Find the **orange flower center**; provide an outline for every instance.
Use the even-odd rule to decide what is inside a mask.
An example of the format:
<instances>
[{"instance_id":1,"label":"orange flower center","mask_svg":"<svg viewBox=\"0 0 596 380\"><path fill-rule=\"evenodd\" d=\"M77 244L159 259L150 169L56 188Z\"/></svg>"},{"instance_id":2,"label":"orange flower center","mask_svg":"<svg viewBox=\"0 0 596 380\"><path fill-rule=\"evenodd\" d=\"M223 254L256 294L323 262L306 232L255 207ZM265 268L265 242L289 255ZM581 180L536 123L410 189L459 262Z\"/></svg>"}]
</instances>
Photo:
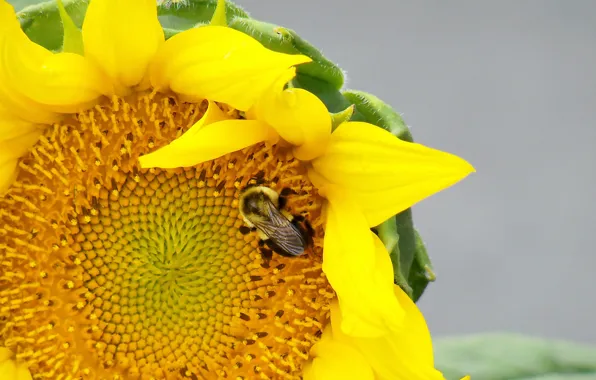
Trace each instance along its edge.
<instances>
[{"instance_id":1,"label":"orange flower center","mask_svg":"<svg viewBox=\"0 0 596 380\"><path fill-rule=\"evenodd\" d=\"M205 113L207 103L193 104L179 102L172 96L144 93L126 99L114 98L47 128L41 139L21 162L17 181L0 200L0 346L8 347L29 366L34 379L78 378L208 379L299 378L311 346L317 341L328 318L329 303L335 296L321 270L323 233L321 217L322 200L308 180L302 167L285 148L260 144L190 168L140 170L136 159L180 136ZM287 197L286 211L309 220L314 230L313 244L304 255L293 258L280 256L263 244L257 233L246 228L238 210L239 194L253 178ZM220 108L237 118L238 112L220 104Z\"/></svg>"}]
</instances>

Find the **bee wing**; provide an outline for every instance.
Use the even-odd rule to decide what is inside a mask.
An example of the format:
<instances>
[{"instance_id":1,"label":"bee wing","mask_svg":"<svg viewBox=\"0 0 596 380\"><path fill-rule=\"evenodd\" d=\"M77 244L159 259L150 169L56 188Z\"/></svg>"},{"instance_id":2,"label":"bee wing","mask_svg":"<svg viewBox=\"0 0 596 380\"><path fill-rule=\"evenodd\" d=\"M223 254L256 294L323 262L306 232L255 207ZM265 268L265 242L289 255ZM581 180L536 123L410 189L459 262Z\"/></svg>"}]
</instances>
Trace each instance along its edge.
<instances>
[{"instance_id":1,"label":"bee wing","mask_svg":"<svg viewBox=\"0 0 596 380\"><path fill-rule=\"evenodd\" d=\"M277 246L284 251L292 255L297 256L303 253L306 243L301 233L295 225L278 210L272 202L265 202L269 218L265 221L256 221L252 223L260 230Z\"/></svg>"}]
</instances>

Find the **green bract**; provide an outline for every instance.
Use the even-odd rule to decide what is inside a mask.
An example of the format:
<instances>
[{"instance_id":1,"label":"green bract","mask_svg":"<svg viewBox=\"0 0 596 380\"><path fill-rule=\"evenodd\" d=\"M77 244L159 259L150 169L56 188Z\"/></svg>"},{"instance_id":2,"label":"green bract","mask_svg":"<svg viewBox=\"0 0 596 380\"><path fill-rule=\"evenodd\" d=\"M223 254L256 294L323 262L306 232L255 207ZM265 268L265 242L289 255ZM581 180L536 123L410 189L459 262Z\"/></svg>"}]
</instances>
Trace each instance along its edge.
<instances>
[{"instance_id":1,"label":"green bract","mask_svg":"<svg viewBox=\"0 0 596 380\"><path fill-rule=\"evenodd\" d=\"M343 90L344 78L342 70L335 64L323 56L321 52L289 29L252 19L245 11L232 3L226 2L226 18L228 26L251 36L273 51L288 53L303 54L311 58L313 62L297 66L297 75L292 81L292 86L306 89L318 96L325 104L330 113L340 113L354 104L351 120L368 122L386 130L405 141L412 141L412 136L409 129L399 114L388 105L373 95L357 91ZM421 296L429 281L434 281L434 273L422 241L413 226L411 209L407 209L375 229L390 252L395 274L395 283L399 285L416 301ZM61 51L63 47L63 27L57 2L49 1L27 7L18 13L22 28L31 40L53 51ZM158 6L158 14L167 38L187 29L209 23L213 16L218 0L191 0L174 4L167 2ZM63 0L64 8L77 28L81 28L89 0ZM65 46L66 50L75 52L77 47Z\"/></svg>"}]
</instances>

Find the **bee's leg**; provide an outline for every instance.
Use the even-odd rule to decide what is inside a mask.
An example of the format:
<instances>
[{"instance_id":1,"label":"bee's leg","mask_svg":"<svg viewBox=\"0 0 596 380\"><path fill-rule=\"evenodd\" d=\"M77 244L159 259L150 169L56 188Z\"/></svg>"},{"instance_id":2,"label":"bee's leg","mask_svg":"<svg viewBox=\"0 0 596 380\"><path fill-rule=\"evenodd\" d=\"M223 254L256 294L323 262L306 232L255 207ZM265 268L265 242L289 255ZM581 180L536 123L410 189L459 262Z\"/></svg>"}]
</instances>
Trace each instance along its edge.
<instances>
[{"instance_id":1,"label":"bee's leg","mask_svg":"<svg viewBox=\"0 0 596 380\"><path fill-rule=\"evenodd\" d=\"M248 188L263 185L265 182L264 178L257 177L253 177L249 179L245 188Z\"/></svg>"},{"instance_id":2,"label":"bee's leg","mask_svg":"<svg viewBox=\"0 0 596 380\"><path fill-rule=\"evenodd\" d=\"M303 222L309 234L309 235L313 236L315 235L315 231L312 226L310 222L306 219L303 218Z\"/></svg>"},{"instance_id":3,"label":"bee's leg","mask_svg":"<svg viewBox=\"0 0 596 380\"><path fill-rule=\"evenodd\" d=\"M312 246L313 242L313 237L315 236L315 232L310 223L306 218L300 215L294 215L295 220L291 222L301 231L303 236L307 240L307 245Z\"/></svg>"},{"instance_id":4,"label":"bee's leg","mask_svg":"<svg viewBox=\"0 0 596 380\"><path fill-rule=\"evenodd\" d=\"M273 251L270 249L263 247L258 248L260 249L261 256L263 260L263 264L261 266L264 268L269 268L269 264L271 260L273 255Z\"/></svg>"},{"instance_id":5,"label":"bee's leg","mask_svg":"<svg viewBox=\"0 0 596 380\"><path fill-rule=\"evenodd\" d=\"M266 245L270 248L276 253L281 256L294 258L297 256L288 253L286 252L282 249L274 242L270 239L268 239L264 241Z\"/></svg>"},{"instance_id":6,"label":"bee's leg","mask_svg":"<svg viewBox=\"0 0 596 380\"><path fill-rule=\"evenodd\" d=\"M256 186L263 185L265 182L264 174L265 175L264 171L260 170L255 176L250 179L249 178L248 185L251 186Z\"/></svg>"},{"instance_id":7,"label":"bee's leg","mask_svg":"<svg viewBox=\"0 0 596 380\"><path fill-rule=\"evenodd\" d=\"M284 187L279 194L278 206L281 210L282 209L286 206L287 202L287 197L292 194L297 194L297 192L292 189L288 187Z\"/></svg>"},{"instance_id":8,"label":"bee's leg","mask_svg":"<svg viewBox=\"0 0 596 380\"><path fill-rule=\"evenodd\" d=\"M287 203L287 198L280 195L278 198L278 208L283 211Z\"/></svg>"},{"instance_id":9,"label":"bee's leg","mask_svg":"<svg viewBox=\"0 0 596 380\"><path fill-rule=\"evenodd\" d=\"M239 227L239 231L242 235L246 235L250 233L251 229L250 227L245 226L241 226Z\"/></svg>"},{"instance_id":10,"label":"bee's leg","mask_svg":"<svg viewBox=\"0 0 596 380\"><path fill-rule=\"evenodd\" d=\"M288 187L286 187L282 189L280 193L280 196L286 197L292 194L294 195L298 193L292 189Z\"/></svg>"}]
</instances>

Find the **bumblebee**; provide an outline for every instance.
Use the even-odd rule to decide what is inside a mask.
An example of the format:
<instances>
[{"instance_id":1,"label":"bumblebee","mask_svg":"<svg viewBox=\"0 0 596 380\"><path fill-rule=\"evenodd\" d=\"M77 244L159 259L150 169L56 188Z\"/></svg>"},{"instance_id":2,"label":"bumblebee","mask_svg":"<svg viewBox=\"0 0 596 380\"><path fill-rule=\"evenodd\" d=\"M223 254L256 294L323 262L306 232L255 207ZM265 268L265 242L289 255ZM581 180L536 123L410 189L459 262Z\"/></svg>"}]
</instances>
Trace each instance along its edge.
<instances>
[{"instance_id":1,"label":"bumblebee","mask_svg":"<svg viewBox=\"0 0 596 380\"><path fill-rule=\"evenodd\" d=\"M294 216L282 209L285 203L278 193L270 188L263 186L252 186L244 189L240 195L239 204L239 211L247 226L257 230L262 240L278 254L288 257L301 256L312 242L312 228L303 218Z\"/></svg>"}]
</instances>

